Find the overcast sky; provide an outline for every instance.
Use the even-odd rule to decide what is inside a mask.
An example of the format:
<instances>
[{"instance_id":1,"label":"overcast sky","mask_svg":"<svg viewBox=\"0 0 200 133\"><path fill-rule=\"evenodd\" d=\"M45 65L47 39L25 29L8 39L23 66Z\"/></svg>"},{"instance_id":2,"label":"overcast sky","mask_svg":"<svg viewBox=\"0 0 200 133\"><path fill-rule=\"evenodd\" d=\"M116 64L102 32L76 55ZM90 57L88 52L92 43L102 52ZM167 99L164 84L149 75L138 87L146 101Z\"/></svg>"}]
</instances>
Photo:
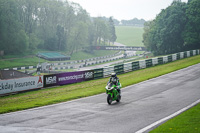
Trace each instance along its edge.
<instances>
[{"instance_id":1,"label":"overcast sky","mask_svg":"<svg viewBox=\"0 0 200 133\"><path fill-rule=\"evenodd\" d=\"M78 3L89 13L91 17L104 16L108 17L112 16L116 19L121 20L123 19L128 20L135 18L141 19L142 18L146 20L151 20L155 18L157 14L159 14L162 8L163 9L164 9L170 5L173 1L174 0L68 0L73 2ZM186 2L189 0L182 0L182 2Z\"/></svg>"}]
</instances>

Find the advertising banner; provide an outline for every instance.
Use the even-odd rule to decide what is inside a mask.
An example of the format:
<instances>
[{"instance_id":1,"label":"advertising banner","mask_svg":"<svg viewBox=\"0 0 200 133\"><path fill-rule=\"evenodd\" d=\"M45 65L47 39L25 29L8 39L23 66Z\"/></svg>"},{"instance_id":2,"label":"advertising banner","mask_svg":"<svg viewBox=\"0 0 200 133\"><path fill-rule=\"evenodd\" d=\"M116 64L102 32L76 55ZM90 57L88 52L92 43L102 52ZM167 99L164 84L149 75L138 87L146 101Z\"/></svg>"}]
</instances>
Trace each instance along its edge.
<instances>
[{"instance_id":1,"label":"advertising banner","mask_svg":"<svg viewBox=\"0 0 200 133\"><path fill-rule=\"evenodd\" d=\"M57 80L57 74L52 74L50 75L44 75L44 87L54 86L58 85Z\"/></svg>"},{"instance_id":2,"label":"advertising banner","mask_svg":"<svg viewBox=\"0 0 200 133\"><path fill-rule=\"evenodd\" d=\"M63 85L69 84L76 83L80 82L94 79L94 70L88 70L90 71L86 71L70 72L57 74L49 75L45 75L44 78L44 86L46 87L50 86Z\"/></svg>"},{"instance_id":3,"label":"advertising banner","mask_svg":"<svg viewBox=\"0 0 200 133\"><path fill-rule=\"evenodd\" d=\"M145 47L139 47L125 46L91 46L91 49L96 50L119 50L134 51L146 51Z\"/></svg>"},{"instance_id":4,"label":"advertising banner","mask_svg":"<svg viewBox=\"0 0 200 133\"><path fill-rule=\"evenodd\" d=\"M3 94L9 93L22 91L34 89L41 88L43 87L43 76L36 76L34 77L28 77L15 79L5 80L0 80L0 95Z\"/></svg>"}]
</instances>

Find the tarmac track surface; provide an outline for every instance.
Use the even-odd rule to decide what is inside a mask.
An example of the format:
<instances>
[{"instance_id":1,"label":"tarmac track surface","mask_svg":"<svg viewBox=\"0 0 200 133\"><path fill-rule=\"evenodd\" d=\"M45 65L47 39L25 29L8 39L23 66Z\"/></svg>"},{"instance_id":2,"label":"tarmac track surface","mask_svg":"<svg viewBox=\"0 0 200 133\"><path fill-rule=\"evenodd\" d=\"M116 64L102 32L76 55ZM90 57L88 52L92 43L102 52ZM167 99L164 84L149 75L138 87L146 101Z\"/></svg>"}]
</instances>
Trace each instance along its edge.
<instances>
[{"instance_id":1,"label":"tarmac track surface","mask_svg":"<svg viewBox=\"0 0 200 133\"><path fill-rule=\"evenodd\" d=\"M134 85L122 89L122 99L120 103L113 102L111 106L106 103L107 94L102 94L86 98L75 100L68 102L33 109L0 115L0 133L6 133L14 132L17 133L33 133L37 132L44 133L85 133L89 133L94 132L103 133L107 132L112 133L133 133L153 123L178 111L196 101L200 99L200 64L199 64L156 78Z\"/></svg>"}]
</instances>

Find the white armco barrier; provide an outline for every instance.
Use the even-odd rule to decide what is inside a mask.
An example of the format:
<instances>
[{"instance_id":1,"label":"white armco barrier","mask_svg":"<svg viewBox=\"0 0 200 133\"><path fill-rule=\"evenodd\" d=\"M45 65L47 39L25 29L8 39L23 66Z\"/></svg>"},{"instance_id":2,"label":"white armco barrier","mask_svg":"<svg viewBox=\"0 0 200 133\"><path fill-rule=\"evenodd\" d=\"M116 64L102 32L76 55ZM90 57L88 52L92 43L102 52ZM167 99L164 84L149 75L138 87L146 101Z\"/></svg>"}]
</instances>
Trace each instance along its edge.
<instances>
[{"instance_id":1,"label":"white armco barrier","mask_svg":"<svg viewBox=\"0 0 200 133\"><path fill-rule=\"evenodd\" d=\"M112 67L104 67L103 71L104 70L103 72L104 76L105 77L109 77L111 73L114 73L114 66L110 66Z\"/></svg>"},{"instance_id":2,"label":"white armco barrier","mask_svg":"<svg viewBox=\"0 0 200 133\"><path fill-rule=\"evenodd\" d=\"M168 56L164 56L163 59L163 63L167 63L168 61Z\"/></svg>"},{"instance_id":3,"label":"white armco barrier","mask_svg":"<svg viewBox=\"0 0 200 133\"><path fill-rule=\"evenodd\" d=\"M193 50L193 56L197 55L196 54L196 50Z\"/></svg>"},{"instance_id":4,"label":"white armco barrier","mask_svg":"<svg viewBox=\"0 0 200 133\"><path fill-rule=\"evenodd\" d=\"M184 52L180 52L180 59L184 58Z\"/></svg>"},{"instance_id":5,"label":"white armco barrier","mask_svg":"<svg viewBox=\"0 0 200 133\"><path fill-rule=\"evenodd\" d=\"M124 63L124 72L127 72L132 71L132 62L130 63Z\"/></svg>"},{"instance_id":6,"label":"white armco barrier","mask_svg":"<svg viewBox=\"0 0 200 133\"><path fill-rule=\"evenodd\" d=\"M152 65L154 66L158 64L158 58L152 58Z\"/></svg>"},{"instance_id":7,"label":"white armco barrier","mask_svg":"<svg viewBox=\"0 0 200 133\"><path fill-rule=\"evenodd\" d=\"M174 54L172 56L172 61L173 61L177 60L177 56L178 55Z\"/></svg>"},{"instance_id":8,"label":"white armco barrier","mask_svg":"<svg viewBox=\"0 0 200 133\"><path fill-rule=\"evenodd\" d=\"M190 57L190 51L187 51L187 57Z\"/></svg>"},{"instance_id":9,"label":"white armco barrier","mask_svg":"<svg viewBox=\"0 0 200 133\"><path fill-rule=\"evenodd\" d=\"M141 60L140 62L139 60L139 65L140 69L145 68L146 68L146 61L145 60Z\"/></svg>"},{"instance_id":10,"label":"white armco barrier","mask_svg":"<svg viewBox=\"0 0 200 133\"><path fill-rule=\"evenodd\" d=\"M43 88L43 76L35 76L33 77L28 77L15 79L5 80L0 80L0 95L9 93L18 92L22 91L35 89L39 88Z\"/></svg>"}]
</instances>

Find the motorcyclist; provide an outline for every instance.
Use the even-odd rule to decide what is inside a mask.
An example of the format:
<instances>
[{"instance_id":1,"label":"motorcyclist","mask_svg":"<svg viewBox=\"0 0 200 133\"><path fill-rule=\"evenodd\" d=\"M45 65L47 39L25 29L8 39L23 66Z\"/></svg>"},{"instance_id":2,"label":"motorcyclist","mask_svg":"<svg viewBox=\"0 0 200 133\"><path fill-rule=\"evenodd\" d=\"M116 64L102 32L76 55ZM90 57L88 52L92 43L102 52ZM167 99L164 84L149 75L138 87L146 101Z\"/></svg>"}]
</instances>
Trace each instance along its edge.
<instances>
[{"instance_id":1,"label":"motorcyclist","mask_svg":"<svg viewBox=\"0 0 200 133\"><path fill-rule=\"evenodd\" d=\"M110 78L108 82L108 83L112 83L116 85L117 87L118 92L121 94L121 92L119 88L120 82L119 84L119 79L116 74L117 73L112 73Z\"/></svg>"}]
</instances>

